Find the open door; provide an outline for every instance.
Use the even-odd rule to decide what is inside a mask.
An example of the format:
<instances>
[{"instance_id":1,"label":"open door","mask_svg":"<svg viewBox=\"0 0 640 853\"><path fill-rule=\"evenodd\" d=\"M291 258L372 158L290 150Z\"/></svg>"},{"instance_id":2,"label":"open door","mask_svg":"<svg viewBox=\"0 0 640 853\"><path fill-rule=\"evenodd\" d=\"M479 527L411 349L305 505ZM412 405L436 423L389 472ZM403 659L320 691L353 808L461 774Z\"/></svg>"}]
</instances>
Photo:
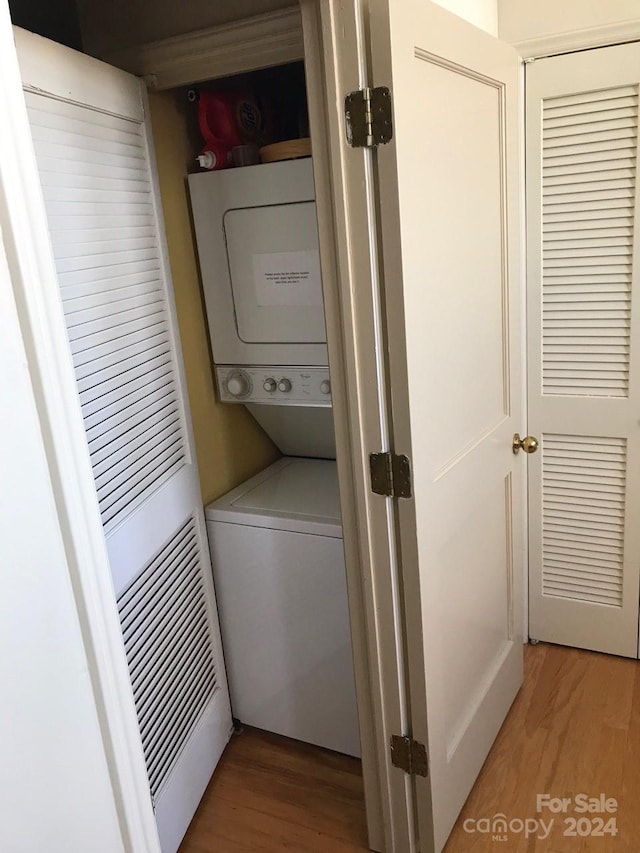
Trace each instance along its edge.
<instances>
[{"instance_id":1,"label":"open door","mask_svg":"<svg viewBox=\"0 0 640 853\"><path fill-rule=\"evenodd\" d=\"M412 498L379 498L396 504L410 715L407 731L397 732L427 746L429 774L414 776L419 850L441 850L522 682L522 594L525 568L523 494L526 457L513 449L514 434L525 430L521 373L519 185L520 62L513 49L425 0L373 0L362 9L358 3L331 3L322 23L328 86L343 82L342 98L348 94L354 52L359 53L369 87L389 87L392 103L392 140L373 149L349 150L342 99L336 98L332 120L340 136L346 170L357 168L357 158L371 159L379 256L380 302L386 325L387 370L392 426L391 451L409 456L412 470ZM346 202L357 207L358 186L345 182Z\"/></svg>"},{"instance_id":2,"label":"open door","mask_svg":"<svg viewBox=\"0 0 640 853\"><path fill-rule=\"evenodd\" d=\"M179 845L233 729L183 369L144 89L139 79L56 43L15 28L16 46L78 392L127 658L148 774L150 792L163 853L173 853Z\"/></svg>"}]
</instances>

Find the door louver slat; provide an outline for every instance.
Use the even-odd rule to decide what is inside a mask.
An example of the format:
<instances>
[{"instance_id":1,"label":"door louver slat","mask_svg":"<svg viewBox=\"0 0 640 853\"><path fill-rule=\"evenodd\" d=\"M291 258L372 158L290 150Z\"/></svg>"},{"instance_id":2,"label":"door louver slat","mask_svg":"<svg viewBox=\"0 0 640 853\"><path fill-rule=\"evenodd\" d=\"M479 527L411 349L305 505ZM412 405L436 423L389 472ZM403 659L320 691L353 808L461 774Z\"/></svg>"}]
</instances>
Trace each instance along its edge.
<instances>
[{"instance_id":1,"label":"door louver slat","mask_svg":"<svg viewBox=\"0 0 640 853\"><path fill-rule=\"evenodd\" d=\"M577 436L545 435L543 439L542 592L546 595L622 608L623 598L624 534L626 483L626 439Z\"/></svg>"},{"instance_id":2,"label":"door louver slat","mask_svg":"<svg viewBox=\"0 0 640 853\"><path fill-rule=\"evenodd\" d=\"M94 360L88 369L77 383L82 403L95 400L102 390L106 393L122 385L145 370L159 365L161 360L167 360L167 334L158 334L149 339L141 341L120 351L119 356L121 360L119 364L112 364L111 360L103 359Z\"/></svg>"},{"instance_id":3,"label":"door louver slat","mask_svg":"<svg viewBox=\"0 0 640 853\"><path fill-rule=\"evenodd\" d=\"M199 554L200 550L195 522L191 517L172 537L118 598L118 606L129 665L152 795L155 800L216 688L217 682ZM188 595L180 594L180 586L189 589Z\"/></svg>"},{"instance_id":4,"label":"door louver slat","mask_svg":"<svg viewBox=\"0 0 640 853\"><path fill-rule=\"evenodd\" d=\"M175 382L175 368L161 268L161 261L144 136L138 122L27 92L26 97L72 353L102 517L108 531L186 463L183 416Z\"/></svg>"},{"instance_id":5,"label":"door louver slat","mask_svg":"<svg viewBox=\"0 0 640 853\"><path fill-rule=\"evenodd\" d=\"M163 651L163 655L159 660L158 668L161 674L154 687L140 704L139 711L140 725L144 727L149 716L157 706L159 698L165 693L171 678L171 667L167 665L174 657L178 660L180 666L189 659L189 652L184 650L184 643L191 630L191 621L200 619L205 605L196 599L195 603L189 599L190 609L185 608L185 614L181 621L174 626L175 636L167 649Z\"/></svg>"},{"instance_id":6,"label":"door louver slat","mask_svg":"<svg viewBox=\"0 0 640 853\"><path fill-rule=\"evenodd\" d=\"M629 392L631 289L636 171L636 140L638 128L638 90L632 85L596 92L544 99L542 123L542 226L543 230L542 315L543 338L542 379L544 395L607 397L627 397ZM609 346L603 359L604 338Z\"/></svg>"}]
</instances>

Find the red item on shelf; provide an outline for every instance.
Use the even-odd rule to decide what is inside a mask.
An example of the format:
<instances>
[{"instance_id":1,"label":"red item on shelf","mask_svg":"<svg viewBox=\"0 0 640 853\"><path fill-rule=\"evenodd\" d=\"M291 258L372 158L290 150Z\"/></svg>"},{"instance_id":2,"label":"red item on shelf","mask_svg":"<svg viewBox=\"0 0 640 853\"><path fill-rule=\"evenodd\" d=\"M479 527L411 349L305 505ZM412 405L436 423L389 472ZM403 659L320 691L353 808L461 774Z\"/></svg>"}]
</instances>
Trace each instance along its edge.
<instances>
[{"instance_id":1,"label":"red item on shelf","mask_svg":"<svg viewBox=\"0 0 640 853\"><path fill-rule=\"evenodd\" d=\"M262 136L264 119L261 111L254 97L248 93L235 91L210 91L202 90L197 95L197 112L199 127L205 144L197 159L201 168L211 170L223 169L233 165L232 149L250 145L256 146Z\"/></svg>"},{"instance_id":2,"label":"red item on shelf","mask_svg":"<svg viewBox=\"0 0 640 853\"><path fill-rule=\"evenodd\" d=\"M227 145L213 141L205 144L197 158L196 158L201 168L209 170L218 170L226 168L232 165L232 149Z\"/></svg>"},{"instance_id":3,"label":"red item on shelf","mask_svg":"<svg viewBox=\"0 0 640 853\"><path fill-rule=\"evenodd\" d=\"M216 142L231 148L235 146L256 141L262 128L262 115L254 98L246 93L230 91L226 92L215 92L201 91L198 100L198 122L205 143Z\"/></svg>"}]
</instances>

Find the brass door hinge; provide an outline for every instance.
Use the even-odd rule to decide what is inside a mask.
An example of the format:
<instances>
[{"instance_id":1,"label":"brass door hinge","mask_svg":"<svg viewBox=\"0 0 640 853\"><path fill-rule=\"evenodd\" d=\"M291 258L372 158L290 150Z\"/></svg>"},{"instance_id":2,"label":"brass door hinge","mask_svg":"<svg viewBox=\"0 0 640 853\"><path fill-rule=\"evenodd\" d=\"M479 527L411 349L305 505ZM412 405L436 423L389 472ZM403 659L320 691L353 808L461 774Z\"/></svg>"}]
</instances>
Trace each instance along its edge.
<instances>
[{"instance_id":1,"label":"brass door hinge","mask_svg":"<svg viewBox=\"0 0 640 853\"><path fill-rule=\"evenodd\" d=\"M409 737L394 735L391 738L391 757L393 766L400 768L410 775L427 777L429 766L427 751L425 745Z\"/></svg>"},{"instance_id":2,"label":"brass door hinge","mask_svg":"<svg viewBox=\"0 0 640 853\"><path fill-rule=\"evenodd\" d=\"M386 496L401 498L410 498L412 493L411 467L407 456L387 452L370 453L370 468L371 488L374 493Z\"/></svg>"},{"instance_id":3,"label":"brass door hinge","mask_svg":"<svg viewBox=\"0 0 640 853\"><path fill-rule=\"evenodd\" d=\"M347 143L353 147L373 147L388 143L393 137L392 114L392 100L390 91L386 86L376 88L366 88L349 93L345 99L345 114Z\"/></svg>"}]
</instances>

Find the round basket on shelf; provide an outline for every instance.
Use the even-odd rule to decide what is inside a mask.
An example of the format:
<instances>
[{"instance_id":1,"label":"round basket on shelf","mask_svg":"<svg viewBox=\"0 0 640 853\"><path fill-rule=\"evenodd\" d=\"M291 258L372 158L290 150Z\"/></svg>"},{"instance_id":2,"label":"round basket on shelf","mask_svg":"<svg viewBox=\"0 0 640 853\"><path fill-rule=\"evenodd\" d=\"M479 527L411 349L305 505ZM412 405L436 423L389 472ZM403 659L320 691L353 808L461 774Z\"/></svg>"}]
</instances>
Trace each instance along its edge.
<instances>
[{"instance_id":1,"label":"round basket on shelf","mask_svg":"<svg viewBox=\"0 0 640 853\"><path fill-rule=\"evenodd\" d=\"M284 141L265 146L260 149L260 159L263 164L279 161L306 157L311 156L311 138L304 138Z\"/></svg>"}]
</instances>

